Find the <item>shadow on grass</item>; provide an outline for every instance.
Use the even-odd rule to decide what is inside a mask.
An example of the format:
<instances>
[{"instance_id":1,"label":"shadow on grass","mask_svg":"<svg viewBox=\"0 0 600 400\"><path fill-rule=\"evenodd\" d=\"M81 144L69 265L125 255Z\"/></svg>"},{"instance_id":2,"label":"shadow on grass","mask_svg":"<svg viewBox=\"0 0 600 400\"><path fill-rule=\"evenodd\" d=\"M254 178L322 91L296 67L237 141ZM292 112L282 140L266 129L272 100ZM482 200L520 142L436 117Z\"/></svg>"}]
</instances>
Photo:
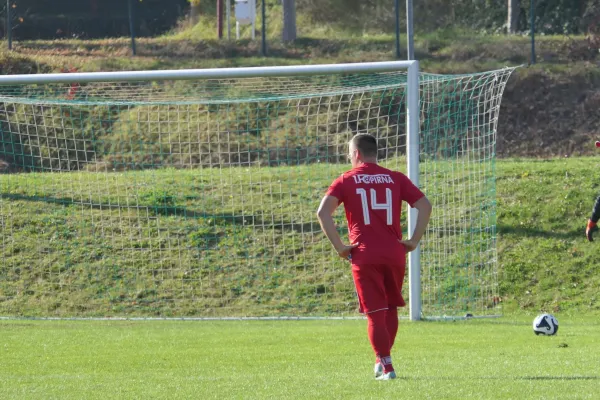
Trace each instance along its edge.
<instances>
[{"instance_id":1,"label":"shadow on grass","mask_svg":"<svg viewBox=\"0 0 600 400\"><path fill-rule=\"evenodd\" d=\"M28 196L17 194L0 193L0 198L8 199L18 201L23 201L42 202L61 205L69 207L71 206L84 207L99 210L143 210L154 216L177 216L182 218L212 220L210 226L216 226L259 227L265 230L279 230L285 232L307 233L320 232L320 227L318 222L314 221L303 223L296 223L288 220L274 221L268 218L266 219L259 216L250 214L238 215L226 213L213 214L194 210L179 206L156 204L144 204L126 205L103 203L88 203L53 197L46 197Z\"/></svg>"}]
</instances>

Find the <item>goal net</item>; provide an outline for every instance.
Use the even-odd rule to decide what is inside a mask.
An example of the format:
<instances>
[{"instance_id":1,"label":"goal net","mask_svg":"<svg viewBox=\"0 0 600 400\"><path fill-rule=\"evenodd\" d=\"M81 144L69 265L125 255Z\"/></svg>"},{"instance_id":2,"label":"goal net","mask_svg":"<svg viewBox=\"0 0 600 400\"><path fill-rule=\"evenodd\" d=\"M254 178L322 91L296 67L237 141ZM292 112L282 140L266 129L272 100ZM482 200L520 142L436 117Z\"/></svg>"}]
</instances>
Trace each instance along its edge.
<instances>
[{"instance_id":1,"label":"goal net","mask_svg":"<svg viewBox=\"0 0 600 400\"><path fill-rule=\"evenodd\" d=\"M368 65L232 69L0 77L0 316L63 317L213 317L356 316L357 300L348 263L337 258L316 220L316 209L330 182L350 166L346 159L348 140L357 133L370 133L378 138L380 163L407 173L407 63L372 63ZM422 316L499 314L496 246L495 159L496 128L503 89L512 68L478 74L455 76L420 74L419 185L435 205L432 219L420 250ZM347 233L342 210L335 214L342 237ZM402 225L406 236L408 210L404 206Z\"/></svg>"}]
</instances>

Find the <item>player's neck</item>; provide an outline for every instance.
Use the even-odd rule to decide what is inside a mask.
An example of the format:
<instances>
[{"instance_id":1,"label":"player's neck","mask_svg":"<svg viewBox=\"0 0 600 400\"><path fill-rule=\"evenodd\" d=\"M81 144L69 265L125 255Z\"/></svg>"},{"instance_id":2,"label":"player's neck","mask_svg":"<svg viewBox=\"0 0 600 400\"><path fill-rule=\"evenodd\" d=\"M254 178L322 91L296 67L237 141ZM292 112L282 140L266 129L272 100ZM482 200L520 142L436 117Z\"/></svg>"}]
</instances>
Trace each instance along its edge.
<instances>
[{"instance_id":1,"label":"player's neck","mask_svg":"<svg viewBox=\"0 0 600 400\"><path fill-rule=\"evenodd\" d=\"M357 167L360 167L365 165L372 164L377 165L377 159L373 158L368 158L370 159L360 160L359 159L358 163Z\"/></svg>"}]
</instances>

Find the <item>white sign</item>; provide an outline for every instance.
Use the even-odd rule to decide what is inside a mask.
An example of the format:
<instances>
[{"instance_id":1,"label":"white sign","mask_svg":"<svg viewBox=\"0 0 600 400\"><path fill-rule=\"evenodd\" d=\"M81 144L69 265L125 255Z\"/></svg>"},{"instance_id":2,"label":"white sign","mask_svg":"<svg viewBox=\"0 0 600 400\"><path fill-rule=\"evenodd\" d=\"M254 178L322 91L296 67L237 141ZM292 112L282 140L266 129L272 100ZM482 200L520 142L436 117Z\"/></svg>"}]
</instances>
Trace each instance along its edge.
<instances>
[{"instance_id":1,"label":"white sign","mask_svg":"<svg viewBox=\"0 0 600 400\"><path fill-rule=\"evenodd\" d=\"M235 16L236 20L240 25L244 25L253 24L256 19L256 5L255 0L235 0Z\"/></svg>"}]
</instances>

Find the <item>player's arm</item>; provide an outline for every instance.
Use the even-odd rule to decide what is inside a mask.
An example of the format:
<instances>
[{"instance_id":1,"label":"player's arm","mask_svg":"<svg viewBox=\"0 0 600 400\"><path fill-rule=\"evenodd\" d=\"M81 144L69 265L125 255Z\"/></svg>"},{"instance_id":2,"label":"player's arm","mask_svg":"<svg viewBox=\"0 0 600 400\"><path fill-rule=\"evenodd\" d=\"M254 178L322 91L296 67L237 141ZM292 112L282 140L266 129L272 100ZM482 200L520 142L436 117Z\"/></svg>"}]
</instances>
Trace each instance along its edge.
<instances>
[{"instance_id":1,"label":"player's arm","mask_svg":"<svg viewBox=\"0 0 600 400\"><path fill-rule=\"evenodd\" d=\"M349 257L352 249L359 245L358 244L346 245L341 240L333 219L333 215L339 204L339 200L333 196L328 195L323 198L317 212L317 216L319 220L321 228L337 252L339 256L345 259Z\"/></svg>"},{"instance_id":2,"label":"player's arm","mask_svg":"<svg viewBox=\"0 0 600 400\"><path fill-rule=\"evenodd\" d=\"M432 206L430 202L425 195L413 204L413 208L415 208L418 210L418 214L415 229L411 236L409 240L404 240L400 242L406 247L408 252L413 251L417 246L425 232L430 219L430 217L432 210Z\"/></svg>"},{"instance_id":3,"label":"player's arm","mask_svg":"<svg viewBox=\"0 0 600 400\"><path fill-rule=\"evenodd\" d=\"M600 196L598 196L594 205L591 216L588 221L586 229L586 236L589 241L594 241L592 236L594 232L598 230L597 223L600 218Z\"/></svg>"}]
</instances>

